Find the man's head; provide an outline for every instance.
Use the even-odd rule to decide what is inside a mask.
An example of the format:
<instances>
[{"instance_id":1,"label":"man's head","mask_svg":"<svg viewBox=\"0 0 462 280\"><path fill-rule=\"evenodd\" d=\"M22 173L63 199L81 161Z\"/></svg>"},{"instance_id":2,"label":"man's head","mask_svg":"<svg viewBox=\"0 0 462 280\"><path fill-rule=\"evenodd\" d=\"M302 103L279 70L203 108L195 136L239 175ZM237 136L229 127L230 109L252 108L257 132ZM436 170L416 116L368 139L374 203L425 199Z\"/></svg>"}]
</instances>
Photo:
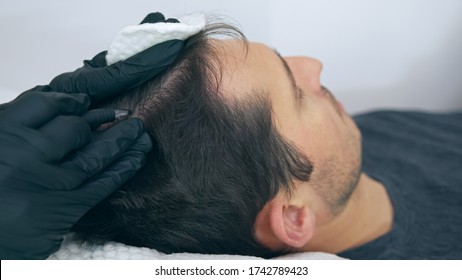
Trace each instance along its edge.
<instances>
[{"instance_id":1,"label":"man's head","mask_svg":"<svg viewBox=\"0 0 462 280\"><path fill-rule=\"evenodd\" d=\"M149 156L146 165L126 186L103 201L83 217L74 229L84 238L94 242L112 240L136 246L146 246L166 252L185 252L244 254L268 257L305 245L313 235L316 227L328 222L341 212L358 181L360 165L360 135L355 125L328 91L320 86L319 79L321 66L318 61L307 58L281 58L265 45L248 43L241 36L234 40L211 39L206 35L212 32L229 32L235 29L210 27L189 40L183 53L166 73L107 105L118 108L129 108L142 119L155 147Z\"/></svg>"}]
</instances>

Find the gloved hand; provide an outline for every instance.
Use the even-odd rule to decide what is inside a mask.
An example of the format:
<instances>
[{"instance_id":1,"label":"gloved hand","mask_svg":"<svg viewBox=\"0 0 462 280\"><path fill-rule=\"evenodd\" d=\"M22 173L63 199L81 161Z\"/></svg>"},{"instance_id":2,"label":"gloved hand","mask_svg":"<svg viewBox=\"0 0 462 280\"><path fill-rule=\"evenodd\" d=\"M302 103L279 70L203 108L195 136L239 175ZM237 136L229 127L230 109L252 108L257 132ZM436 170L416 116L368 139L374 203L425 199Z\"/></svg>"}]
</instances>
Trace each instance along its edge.
<instances>
[{"instance_id":1,"label":"gloved hand","mask_svg":"<svg viewBox=\"0 0 462 280\"><path fill-rule=\"evenodd\" d=\"M124 121L101 133L91 133L91 127L114 120L114 112L110 109L94 110L87 112L88 108L107 98L113 97L156 76L172 63L179 54L184 44L182 40L172 40L151 47L123 61L107 66L105 58L106 52L101 52L92 59L84 62L84 66L72 72L62 74L53 79L49 85L37 87L24 93L12 102L0 105L0 259L34 259L45 258L58 249L63 236L78 220L87 211L131 178L142 165L146 154L151 148L151 141L137 118ZM159 12L147 16L142 22L179 22L174 19L166 19Z\"/></svg>"},{"instance_id":2,"label":"gloved hand","mask_svg":"<svg viewBox=\"0 0 462 280\"><path fill-rule=\"evenodd\" d=\"M170 40L151 47L127 59L108 66L105 58L107 51L104 51L96 55L93 59L84 61L84 66L72 72L62 74L53 79L48 86L44 88L44 91L52 91L68 93L87 93L91 98L93 107L99 102L109 97L113 97L145 82L156 76L172 64L181 51L184 45L183 40ZM168 22L173 23L179 21L171 18L167 19L160 13L151 13L145 17L141 24L146 23Z\"/></svg>"},{"instance_id":3,"label":"gloved hand","mask_svg":"<svg viewBox=\"0 0 462 280\"><path fill-rule=\"evenodd\" d=\"M45 258L58 249L64 235L88 210L130 179L143 164L145 155L151 148L151 142L147 134L143 132L143 126L140 120L135 118L123 121L103 132L92 132L91 127L114 120L114 109L99 109L86 112L91 101L86 94L67 94L52 92L32 92L24 94L11 102L0 106L0 259L38 259Z\"/></svg>"}]
</instances>

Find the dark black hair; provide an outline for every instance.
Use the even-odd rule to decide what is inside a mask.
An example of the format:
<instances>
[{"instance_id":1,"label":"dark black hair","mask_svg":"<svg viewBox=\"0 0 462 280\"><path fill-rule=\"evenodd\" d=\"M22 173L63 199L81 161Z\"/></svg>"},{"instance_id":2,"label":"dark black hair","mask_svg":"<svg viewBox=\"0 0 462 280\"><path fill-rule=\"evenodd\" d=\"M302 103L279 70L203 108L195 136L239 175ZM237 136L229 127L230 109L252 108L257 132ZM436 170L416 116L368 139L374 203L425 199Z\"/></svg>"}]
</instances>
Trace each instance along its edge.
<instances>
[{"instance_id":1,"label":"dark black hair","mask_svg":"<svg viewBox=\"0 0 462 280\"><path fill-rule=\"evenodd\" d=\"M154 143L154 149L148 156L146 164L125 186L104 200L86 214L73 228L78 237L93 243L112 241L121 242L129 245L153 248L166 253L179 252L252 255L264 257L270 257L283 253L270 251L255 240L254 229L256 217L265 204L282 190L289 194L293 179L308 181L313 168L309 160L281 136L273 125L271 103L265 92L257 92L250 97L232 98L223 96L220 91L221 65L220 58L210 39L211 34L231 34L241 40L244 48L248 45L245 37L234 27L224 24L209 24L206 29L189 39L181 55L165 73L103 106L133 110L135 116L141 118Z\"/></svg>"}]
</instances>

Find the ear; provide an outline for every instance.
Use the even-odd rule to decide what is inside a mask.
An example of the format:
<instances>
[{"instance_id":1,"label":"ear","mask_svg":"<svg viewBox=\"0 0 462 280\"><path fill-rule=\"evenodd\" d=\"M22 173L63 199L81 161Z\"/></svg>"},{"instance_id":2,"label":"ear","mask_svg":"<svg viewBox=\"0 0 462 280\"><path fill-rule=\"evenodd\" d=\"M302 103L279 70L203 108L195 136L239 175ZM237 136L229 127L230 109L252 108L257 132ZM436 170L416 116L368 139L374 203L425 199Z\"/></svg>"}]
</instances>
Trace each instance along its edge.
<instances>
[{"instance_id":1,"label":"ear","mask_svg":"<svg viewBox=\"0 0 462 280\"><path fill-rule=\"evenodd\" d=\"M260 242L272 249L281 249L281 247L292 247L299 248L303 246L313 237L315 228L315 215L309 207L304 205L297 205L286 200L283 195L278 195L264 207L257 217L256 224L256 235Z\"/></svg>"}]
</instances>

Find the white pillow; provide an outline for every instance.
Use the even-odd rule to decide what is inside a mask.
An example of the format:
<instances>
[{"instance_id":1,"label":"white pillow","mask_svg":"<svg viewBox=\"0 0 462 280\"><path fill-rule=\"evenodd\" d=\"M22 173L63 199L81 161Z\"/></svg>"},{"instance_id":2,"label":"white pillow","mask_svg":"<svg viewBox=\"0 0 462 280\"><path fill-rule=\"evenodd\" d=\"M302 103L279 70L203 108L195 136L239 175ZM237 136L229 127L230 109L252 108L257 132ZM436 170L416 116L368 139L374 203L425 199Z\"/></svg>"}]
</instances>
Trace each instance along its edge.
<instances>
[{"instance_id":1,"label":"white pillow","mask_svg":"<svg viewBox=\"0 0 462 280\"><path fill-rule=\"evenodd\" d=\"M123 260L261 260L261 258L251 256L231 255L217 255L201 254L185 253L165 254L153 249L129 246L121 243L111 242L104 245L91 245L85 244L81 245L72 239L72 235L65 236L65 238L59 251L47 258L52 260L63 259L85 260L98 259ZM318 252L306 252L304 253L296 253L278 257L274 259L287 260L341 260L342 258L333 254Z\"/></svg>"}]
</instances>

